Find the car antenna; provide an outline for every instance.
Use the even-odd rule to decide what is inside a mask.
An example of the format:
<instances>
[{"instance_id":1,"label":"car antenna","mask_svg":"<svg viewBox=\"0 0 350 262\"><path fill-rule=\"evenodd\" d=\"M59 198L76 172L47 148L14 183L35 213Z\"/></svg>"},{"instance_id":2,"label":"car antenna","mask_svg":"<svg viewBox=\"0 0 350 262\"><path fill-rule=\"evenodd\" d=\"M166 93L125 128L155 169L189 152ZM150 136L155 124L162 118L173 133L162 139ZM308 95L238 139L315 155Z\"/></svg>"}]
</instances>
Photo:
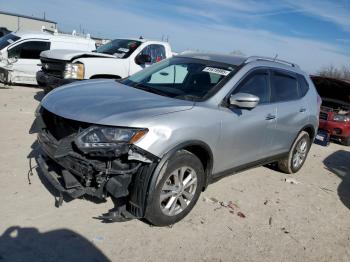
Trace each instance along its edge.
<instances>
[{"instance_id":1,"label":"car antenna","mask_svg":"<svg viewBox=\"0 0 350 262\"><path fill-rule=\"evenodd\" d=\"M276 54L273 61L275 62L278 56L277 52Z\"/></svg>"}]
</instances>

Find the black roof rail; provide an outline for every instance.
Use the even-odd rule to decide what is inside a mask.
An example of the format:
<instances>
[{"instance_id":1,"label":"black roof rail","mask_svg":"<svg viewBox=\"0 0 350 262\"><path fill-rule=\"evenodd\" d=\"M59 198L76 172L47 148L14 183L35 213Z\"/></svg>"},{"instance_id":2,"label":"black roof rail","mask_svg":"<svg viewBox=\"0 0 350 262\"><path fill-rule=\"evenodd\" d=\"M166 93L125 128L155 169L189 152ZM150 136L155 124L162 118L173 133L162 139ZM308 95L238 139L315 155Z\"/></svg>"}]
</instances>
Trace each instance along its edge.
<instances>
[{"instance_id":1,"label":"black roof rail","mask_svg":"<svg viewBox=\"0 0 350 262\"><path fill-rule=\"evenodd\" d=\"M255 61L265 61L274 62L290 66L297 68L300 68L297 64L293 63L287 61L274 58L259 56L251 56L247 58L244 63L249 63Z\"/></svg>"}]
</instances>

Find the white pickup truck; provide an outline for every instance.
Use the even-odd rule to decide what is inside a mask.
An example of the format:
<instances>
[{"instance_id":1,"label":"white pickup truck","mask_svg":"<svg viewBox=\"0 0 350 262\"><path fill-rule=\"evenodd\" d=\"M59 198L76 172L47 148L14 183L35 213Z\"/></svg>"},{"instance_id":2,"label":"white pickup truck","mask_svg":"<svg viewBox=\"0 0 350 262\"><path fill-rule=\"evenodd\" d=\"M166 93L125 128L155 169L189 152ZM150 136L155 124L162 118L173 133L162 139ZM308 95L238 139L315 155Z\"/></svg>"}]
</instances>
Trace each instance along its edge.
<instances>
[{"instance_id":1,"label":"white pickup truck","mask_svg":"<svg viewBox=\"0 0 350 262\"><path fill-rule=\"evenodd\" d=\"M108 43L99 47L93 52L82 52L71 50L55 50L45 51L41 53L41 60L42 70L37 73L37 82L47 92L61 85L69 83L74 81L86 79L107 78L118 79L127 77L141 70L151 64L172 56L172 52L169 43L165 42L142 39L115 39Z\"/></svg>"}]
</instances>

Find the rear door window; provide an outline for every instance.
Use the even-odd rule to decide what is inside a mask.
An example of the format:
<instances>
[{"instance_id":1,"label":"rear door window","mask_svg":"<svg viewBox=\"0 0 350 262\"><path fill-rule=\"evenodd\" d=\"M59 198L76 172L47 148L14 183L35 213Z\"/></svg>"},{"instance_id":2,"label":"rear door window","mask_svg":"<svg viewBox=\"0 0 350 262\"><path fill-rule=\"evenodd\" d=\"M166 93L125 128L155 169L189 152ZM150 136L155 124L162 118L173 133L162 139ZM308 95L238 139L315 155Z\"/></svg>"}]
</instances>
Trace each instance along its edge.
<instances>
[{"instance_id":1,"label":"rear door window","mask_svg":"<svg viewBox=\"0 0 350 262\"><path fill-rule=\"evenodd\" d=\"M277 72L276 71L272 73L272 101L275 102L291 101L299 98L298 87L298 82L295 76L291 74L279 72Z\"/></svg>"},{"instance_id":2,"label":"rear door window","mask_svg":"<svg viewBox=\"0 0 350 262\"><path fill-rule=\"evenodd\" d=\"M268 80L269 76L267 70L258 70L249 74L238 87L235 91L234 93L239 93L237 92L251 94L256 96L259 97L259 104L266 103L270 102L270 91L269 82Z\"/></svg>"},{"instance_id":3,"label":"rear door window","mask_svg":"<svg viewBox=\"0 0 350 262\"><path fill-rule=\"evenodd\" d=\"M8 56L9 58L13 58L15 57L19 59L39 59L40 57L40 53L43 51L49 50L50 48L50 42L38 41L29 41L22 43L8 50Z\"/></svg>"}]
</instances>

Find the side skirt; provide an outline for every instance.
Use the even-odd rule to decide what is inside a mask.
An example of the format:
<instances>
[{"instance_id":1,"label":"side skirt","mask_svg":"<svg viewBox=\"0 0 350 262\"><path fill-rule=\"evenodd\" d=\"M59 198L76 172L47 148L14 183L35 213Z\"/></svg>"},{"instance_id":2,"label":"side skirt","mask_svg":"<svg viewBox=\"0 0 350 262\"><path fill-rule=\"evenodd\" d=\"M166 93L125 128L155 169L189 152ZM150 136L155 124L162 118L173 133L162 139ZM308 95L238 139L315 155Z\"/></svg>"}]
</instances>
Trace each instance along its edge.
<instances>
[{"instance_id":1,"label":"side skirt","mask_svg":"<svg viewBox=\"0 0 350 262\"><path fill-rule=\"evenodd\" d=\"M277 155L265 158L246 164L241 165L221 172L210 175L209 184L211 184L220 180L225 177L239 173L255 167L257 167L272 163L285 158L286 157L288 157L288 152L284 153L282 153Z\"/></svg>"}]
</instances>

